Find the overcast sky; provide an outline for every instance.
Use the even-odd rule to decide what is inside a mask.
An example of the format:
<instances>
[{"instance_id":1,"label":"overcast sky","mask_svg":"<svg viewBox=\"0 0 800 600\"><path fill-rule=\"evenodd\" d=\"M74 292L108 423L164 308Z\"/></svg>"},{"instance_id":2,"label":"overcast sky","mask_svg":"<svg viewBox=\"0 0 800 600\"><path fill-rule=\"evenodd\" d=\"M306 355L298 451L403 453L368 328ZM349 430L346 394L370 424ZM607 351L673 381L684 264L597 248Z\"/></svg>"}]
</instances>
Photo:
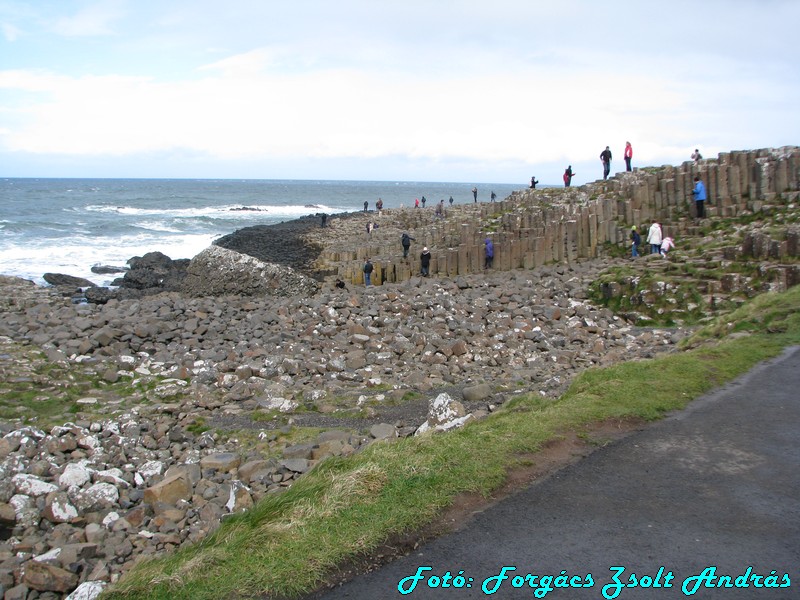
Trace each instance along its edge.
<instances>
[{"instance_id":1,"label":"overcast sky","mask_svg":"<svg viewBox=\"0 0 800 600\"><path fill-rule=\"evenodd\" d=\"M578 184L603 175L598 155L609 144L614 155L612 170L623 170L622 153L626 139L633 143L635 165L680 164L698 147L707 158L723 151L800 144L800 45L796 43L800 4L798 0L587 0L448 0L0 0L0 177L135 177L395 180L524 183L534 174L543 183L560 183L565 166L572 164Z\"/></svg>"}]
</instances>

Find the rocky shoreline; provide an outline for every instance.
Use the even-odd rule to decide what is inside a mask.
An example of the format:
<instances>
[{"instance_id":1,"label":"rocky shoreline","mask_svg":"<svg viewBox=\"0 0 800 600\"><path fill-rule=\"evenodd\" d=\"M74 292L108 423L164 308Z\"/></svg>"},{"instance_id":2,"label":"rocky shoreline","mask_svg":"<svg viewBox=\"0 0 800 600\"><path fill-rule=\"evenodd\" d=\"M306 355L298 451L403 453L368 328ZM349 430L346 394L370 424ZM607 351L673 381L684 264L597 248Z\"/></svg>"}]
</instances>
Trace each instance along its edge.
<instances>
[{"instance_id":1,"label":"rocky shoreline","mask_svg":"<svg viewBox=\"0 0 800 600\"><path fill-rule=\"evenodd\" d=\"M677 223L686 233L683 259L667 262L655 254L632 263L625 258L570 259L561 264L422 278L414 275L417 261L400 259L399 233L411 230L421 243L454 246L437 224L483 229L481 205L457 206L438 221L432 210L401 209L330 216L324 229L318 214L280 225L240 229L190 260L173 260L156 252L132 260L117 289L91 287L56 273L57 286L43 289L23 280L0 276L0 531L0 591L5 599L93 598L141 558L161 554L200 540L228 515L247 508L267 494L279 493L325 457L350 454L374 442L459 426L484 417L518 394L537 394L546 400L558 398L581 370L675 351L689 329L636 327L633 322L591 302L589 287L611 268L625 266L618 280L602 284L603 295L657 312L662 304L677 313L681 302L713 309L726 296L732 305L765 289L783 289L797 283L797 231L773 238L772 223L796 224L796 192L749 202L741 222L707 235L682 212ZM377 250L394 263L403 280L365 288L348 280L343 288L335 286L323 256L376 256ZM524 203L503 215L490 215L490 227L502 222L510 235L524 220ZM702 250L694 257L687 251L692 236ZM749 268L760 262L758 271L746 276L739 261ZM639 290L644 272L656 278ZM375 234L364 230L372 220L380 227ZM679 286L684 280L693 281L685 295ZM624 180L648 180L648 172Z\"/></svg>"},{"instance_id":2,"label":"rocky shoreline","mask_svg":"<svg viewBox=\"0 0 800 600\"><path fill-rule=\"evenodd\" d=\"M575 374L586 367L652 356L672 349L684 332L634 328L623 320L588 303L586 289L610 261L596 261L445 279L414 278L402 284L340 289L324 282L317 294L285 297L225 296L191 297L173 291L99 304L75 304L55 288L39 288L17 279L0 279L0 367L4 379L37 390L41 396L65 402L41 427L34 413L5 406L0 443L0 585L8 598L58 598L82 585L93 590L118 579L137 558L165 552L202 538L228 514L247 508L265 494L277 493L324 457L350 453L374 441L415 434L420 428L447 428L488 414L515 394L533 392L552 399L562 394Z\"/></svg>"}]
</instances>

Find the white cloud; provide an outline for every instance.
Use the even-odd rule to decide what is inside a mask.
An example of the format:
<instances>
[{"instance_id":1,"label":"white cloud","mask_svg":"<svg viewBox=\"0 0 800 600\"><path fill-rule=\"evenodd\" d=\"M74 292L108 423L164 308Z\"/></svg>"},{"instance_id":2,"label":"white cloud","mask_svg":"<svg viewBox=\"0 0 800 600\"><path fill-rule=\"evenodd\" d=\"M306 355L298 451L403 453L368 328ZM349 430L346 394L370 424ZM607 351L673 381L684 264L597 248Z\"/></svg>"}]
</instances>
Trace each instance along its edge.
<instances>
[{"instance_id":1,"label":"white cloud","mask_svg":"<svg viewBox=\"0 0 800 600\"><path fill-rule=\"evenodd\" d=\"M4 39L9 42L14 42L19 39L23 32L18 28L12 24L8 23L3 23L0 26Z\"/></svg>"},{"instance_id":2,"label":"white cloud","mask_svg":"<svg viewBox=\"0 0 800 600\"><path fill-rule=\"evenodd\" d=\"M45 10L14 17L0 5L6 40L24 31L12 53L0 48L7 71L0 71L0 146L23 155L84 157L189 155L234 162L372 159L410 163L516 165L587 161L591 168L606 143L620 156L625 139L633 141L636 164L680 161L698 144L708 152L791 142L800 133L797 112L789 100L797 95L794 46L778 43L798 9L788 2L773 2L769 13L743 2L678 3L694 11L692 23L676 7L653 18L651 8L635 3L562 2L546 4L500 0L495 3L464 1L454 7L411 0L385 3L380 11L361 1L280 3L233 0L223 5L205 0L168 0L140 5L119 0L87 3L66 0L48 23L69 40L44 35ZM763 43L742 47L731 37L744 22ZM762 33L771 28L781 29L767 38Z\"/></svg>"},{"instance_id":3,"label":"white cloud","mask_svg":"<svg viewBox=\"0 0 800 600\"><path fill-rule=\"evenodd\" d=\"M52 30L60 35L71 37L98 36L107 36L115 33L114 24L127 14L126 4L125 0L103 0L87 6L73 15L59 17L52 22Z\"/></svg>"}]
</instances>

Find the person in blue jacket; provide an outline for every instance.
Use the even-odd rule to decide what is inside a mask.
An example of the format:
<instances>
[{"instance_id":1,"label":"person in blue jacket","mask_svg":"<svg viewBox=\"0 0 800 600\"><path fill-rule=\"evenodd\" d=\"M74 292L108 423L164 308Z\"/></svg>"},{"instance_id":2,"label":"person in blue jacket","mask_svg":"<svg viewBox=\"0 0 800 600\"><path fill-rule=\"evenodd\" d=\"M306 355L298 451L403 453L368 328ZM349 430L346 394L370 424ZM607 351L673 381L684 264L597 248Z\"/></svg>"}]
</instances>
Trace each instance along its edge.
<instances>
[{"instance_id":1,"label":"person in blue jacket","mask_svg":"<svg viewBox=\"0 0 800 600\"><path fill-rule=\"evenodd\" d=\"M488 236L485 240L485 264L484 268L487 269L491 268L493 264L494 250L492 241Z\"/></svg>"},{"instance_id":2,"label":"person in blue jacket","mask_svg":"<svg viewBox=\"0 0 800 600\"><path fill-rule=\"evenodd\" d=\"M694 188L692 191L695 201L697 216L698 220L704 218L704 203L707 197L705 187L699 176L695 176L694 180L695 184Z\"/></svg>"}]
</instances>

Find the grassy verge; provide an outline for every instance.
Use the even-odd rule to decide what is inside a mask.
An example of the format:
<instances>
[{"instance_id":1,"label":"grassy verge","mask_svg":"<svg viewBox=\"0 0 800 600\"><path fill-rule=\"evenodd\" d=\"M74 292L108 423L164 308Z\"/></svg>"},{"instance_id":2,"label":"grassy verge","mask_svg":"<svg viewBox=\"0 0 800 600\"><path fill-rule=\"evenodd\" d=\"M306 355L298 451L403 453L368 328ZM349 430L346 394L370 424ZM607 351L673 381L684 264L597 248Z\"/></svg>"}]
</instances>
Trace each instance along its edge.
<instances>
[{"instance_id":1,"label":"grassy verge","mask_svg":"<svg viewBox=\"0 0 800 600\"><path fill-rule=\"evenodd\" d=\"M503 483L507 470L518 462L523 454L534 452L554 437L609 418L656 418L685 406L692 399L749 370L760 361L778 355L785 346L800 343L800 286L783 294L762 295L722 320L702 330L685 351L649 361L628 362L611 368L589 370L580 375L567 393L556 401L529 396L508 403L502 411L457 432L374 445L354 456L326 460L281 495L269 496L249 512L230 519L205 541L164 557L140 563L121 582L104 594L104 598L188 599L298 596L317 587L334 566L369 552L394 535L419 529L464 491L489 494ZM659 394L646 393L656 385Z\"/></svg>"}]
</instances>

